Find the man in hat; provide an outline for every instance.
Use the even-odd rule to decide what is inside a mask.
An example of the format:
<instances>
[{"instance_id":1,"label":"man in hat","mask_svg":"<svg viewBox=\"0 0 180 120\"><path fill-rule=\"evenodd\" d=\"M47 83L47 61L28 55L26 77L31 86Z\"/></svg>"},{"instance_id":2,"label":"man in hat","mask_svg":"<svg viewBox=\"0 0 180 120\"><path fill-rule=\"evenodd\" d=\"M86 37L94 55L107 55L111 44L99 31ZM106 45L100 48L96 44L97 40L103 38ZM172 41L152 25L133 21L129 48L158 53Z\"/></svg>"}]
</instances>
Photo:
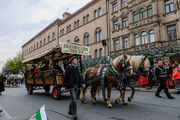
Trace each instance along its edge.
<instances>
[{"instance_id":1,"label":"man in hat","mask_svg":"<svg viewBox=\"0 0 180 120\"><path fill-rule=\"evenodd\" d=\"M71 100L69 107L69 111L68 114L72 115L74 119L77 119L77 114L76 116L77 110L76 100L78 95L79 87L80 86L82 82L80 72L78 65L78 61L76 56L73 56L69 59L70 63L67 67L66 67L64 79L64 84L68 87L69 87L70 92ZM84 84L83 86L85 86Z\"/></svg>"},{"instance_id":2,"label":"man in hat","mask_svg":"<svg viewBox=\"0 0 180 120\"><path fill-rule=\"evenodd\" d=\"M160 93L163 89L166 95L169 99L174 99L173 95L172 97L168 90L167 85L166 87L166 82L168 79L168 74L167 70L164 65L162 60L159 60L158 63L158 65L155 70L155 74L157 79L159 83L159 86L156 92L155 96L162 98L161 97L163 96L160 96Z\"/></svg>"}]
</instances>

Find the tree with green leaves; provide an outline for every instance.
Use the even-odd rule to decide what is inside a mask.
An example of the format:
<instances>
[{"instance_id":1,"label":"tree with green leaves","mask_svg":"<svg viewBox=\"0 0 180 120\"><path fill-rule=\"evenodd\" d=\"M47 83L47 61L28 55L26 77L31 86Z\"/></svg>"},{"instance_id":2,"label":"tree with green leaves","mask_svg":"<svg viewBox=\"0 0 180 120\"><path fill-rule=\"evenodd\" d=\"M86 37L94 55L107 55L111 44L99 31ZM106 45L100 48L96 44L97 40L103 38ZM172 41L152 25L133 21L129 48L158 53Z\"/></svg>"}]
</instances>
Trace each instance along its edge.
<instances>
[{"instance_id":1,"label":"tree with green leaves","mask_svg":"<svg viewBox=\"0 0 180 120\"><path fill-rule=\"evenodd\" d=\"M13 58L11 58L7 60L3 68L2 69L3 72L8 69L10 69L11 73L16 74L18 74L23 71L23 63L22 65L23 55L20 53L19 53Z\"/></svg>"}]
</instances>

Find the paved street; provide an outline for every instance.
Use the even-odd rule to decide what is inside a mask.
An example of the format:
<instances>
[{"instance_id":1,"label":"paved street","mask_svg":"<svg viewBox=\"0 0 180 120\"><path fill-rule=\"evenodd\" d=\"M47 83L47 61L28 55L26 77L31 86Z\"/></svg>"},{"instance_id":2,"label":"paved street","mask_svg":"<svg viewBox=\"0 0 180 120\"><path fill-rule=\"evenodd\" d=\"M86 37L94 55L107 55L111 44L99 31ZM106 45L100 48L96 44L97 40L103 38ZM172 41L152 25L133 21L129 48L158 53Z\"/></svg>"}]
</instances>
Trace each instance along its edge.
<instances>
[{"instance_id":1,"label":"paved street","mask_svg":"<svg viewBox=\"0 0 180 120\"><path fill-rule=\"evenodd\" d=\"M163 98L155 98L154 93L146 92L136 92L134 100L130 104L126 106L113 104L113 108L109 109L105 107L102 101L102 96L98 97L98 103L95 105L91 104L90 100L89 91L87 100L85 104L78 102L78 115L80 120L160 120L158 119L165 120L180 120L180 95L172 95L177 98L174 100L168 100L162 93ZM0 120L26 120L30 117L43 105L46 105L47 113L49 120L69 120L67 113L68 109L69 99L69 95L65 94L61 100L53 100L51 94L46 95L42 91L38 91L33 95L27 95L25 89L22 85L20 88L7 88L5 93L0 97L0 108L3 106L4 112L0 114ZM113 91L113 101L118 95L118 91ZM54 113L56 112L61 114ZM53 110L54 112L50 111Z\"/></svg>"}]
</instances>

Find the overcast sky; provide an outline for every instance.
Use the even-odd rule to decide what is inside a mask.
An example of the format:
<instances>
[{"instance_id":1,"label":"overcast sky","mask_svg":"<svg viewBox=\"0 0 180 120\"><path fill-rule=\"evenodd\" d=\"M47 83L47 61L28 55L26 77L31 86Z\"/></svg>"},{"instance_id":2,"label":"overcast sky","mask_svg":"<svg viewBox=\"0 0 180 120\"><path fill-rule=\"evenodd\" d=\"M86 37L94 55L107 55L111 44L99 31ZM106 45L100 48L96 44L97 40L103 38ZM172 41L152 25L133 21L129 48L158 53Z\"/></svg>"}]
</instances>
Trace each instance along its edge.
<instances>
[{"instance_id":1,"label":"overcast sky","mask_svg":"<svg viewBox=\"0 0 180 120\"><path fill-rule=\"evenodd\" d=\"M62 14L66 11L72 13L79 9L81 7L86 4L92 0L0 0L0 70L8 58L12 58L12 57L16 56L17 53L21 51L21 46L49 24L58 18L62 18Z\"/></svg>"}]
</instances>

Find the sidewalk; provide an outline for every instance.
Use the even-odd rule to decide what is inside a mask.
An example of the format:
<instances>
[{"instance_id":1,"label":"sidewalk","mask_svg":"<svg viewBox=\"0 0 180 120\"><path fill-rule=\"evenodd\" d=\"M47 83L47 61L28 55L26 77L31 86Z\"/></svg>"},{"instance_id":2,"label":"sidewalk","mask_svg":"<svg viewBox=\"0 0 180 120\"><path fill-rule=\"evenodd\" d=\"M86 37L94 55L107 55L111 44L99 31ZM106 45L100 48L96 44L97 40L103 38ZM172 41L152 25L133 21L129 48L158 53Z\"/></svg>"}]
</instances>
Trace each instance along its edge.
<instances>
[{"instance_id":1,"label":"sidewalk","mask_svg":"<svg viewBox=\"0 0 180 120\"><path fill-rule=\"evenodd\" d=\"M1 105L0 108L0 109L4 110L0 113L0 120L11 120L13 118L7 113L6 109L5 111Z\"/></svg>"},{"instance_id":2,"label":"sidewalk","mask_svg":"<svg viewBox=\"0 0 180 120\"><path fill-rule=\"evenodd\" d=\"M157 89L157 87L154 87L150 89L142 88L136 87L135 90L141 92L154 92L155 93ZM169 89L169 92L173 94L177 92L177 90L175 89ZM131 90L128 86L127 90L131 91ZM164 92L163 89L162 92Z\"/></svg>"}]
</instances>

